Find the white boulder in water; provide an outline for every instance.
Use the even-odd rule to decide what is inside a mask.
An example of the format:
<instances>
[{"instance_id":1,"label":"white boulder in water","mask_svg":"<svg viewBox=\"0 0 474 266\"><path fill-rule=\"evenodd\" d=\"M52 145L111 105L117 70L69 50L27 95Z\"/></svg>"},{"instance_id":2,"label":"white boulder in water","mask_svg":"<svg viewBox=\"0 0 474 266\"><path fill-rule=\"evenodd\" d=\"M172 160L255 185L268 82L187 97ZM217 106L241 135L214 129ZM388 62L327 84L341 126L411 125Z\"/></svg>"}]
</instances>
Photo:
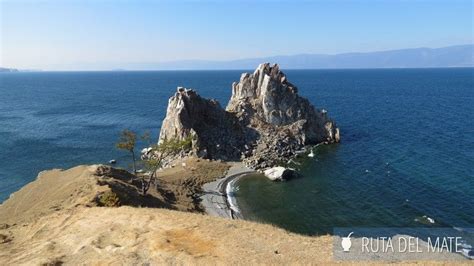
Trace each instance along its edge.
<instances>
[{"instance_id":1,"label":"white boulder in water","mask_svg":"<svg viewBox=\"0 0 474 266\"><path fill-rule=\"evenodd\" d=\"M297 176L296 170L279 166L278 167L274 167L266 170L264 171L264 175L273 181L281 181L285 180L290 179Z\"/></svg>"},{"instance_id":2,"label":"white boulder in water","mask_svg":"<svg viewBox=\"0 0 474 266\"><path fill-rule=\"evenodd\" d=\"M434 224L435 222L436 221L432 218L425 215L422 217L425 218L430 224Z\"/></svg>"}]
</instances>

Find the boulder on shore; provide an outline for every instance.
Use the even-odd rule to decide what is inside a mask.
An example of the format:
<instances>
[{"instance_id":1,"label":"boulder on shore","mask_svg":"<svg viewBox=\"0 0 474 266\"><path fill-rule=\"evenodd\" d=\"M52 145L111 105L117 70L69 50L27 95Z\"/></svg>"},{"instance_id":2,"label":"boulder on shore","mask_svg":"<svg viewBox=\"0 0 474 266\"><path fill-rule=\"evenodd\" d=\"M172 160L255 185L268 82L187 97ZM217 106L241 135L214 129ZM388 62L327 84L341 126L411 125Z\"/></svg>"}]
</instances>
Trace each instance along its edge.
<instances>
[{"instance_id":1,"label":"boulder on shore","mask_svg":"<svg viewBox=\"0 0 474 266\"><path fill-rule=\"evenodd\" d=\"M297 177L298 175L296 171L294 169L279 166L271 168L270 168L264 171L264 175L273 181L282 181Z\"/></svg>"},{"instance_id":2,"label":"boulder on shore","mask_svg":"<svg viewBox=\"0 0 474 266\"><path fill-rule=\"evenodd\" d=\"M169 99L166 117L162 124L159 140L192 138L192 153L196 156L211 159L234 160L242 160L248 167L256 169L263 169L275 166L293 156L300 150L308 145L315 145L319 143L332 143L339 142L340 138L339 128L327 115L326 110L318 110L306 99L298 95L297 87L289 82L285 74L280 70L278 65L265 64L260 64L253 74L243 73L239 82L232 85L232 96L225 110L216 100L201 98L195 90L178 87L177 93Z\"/></svg>"}]
</instances>

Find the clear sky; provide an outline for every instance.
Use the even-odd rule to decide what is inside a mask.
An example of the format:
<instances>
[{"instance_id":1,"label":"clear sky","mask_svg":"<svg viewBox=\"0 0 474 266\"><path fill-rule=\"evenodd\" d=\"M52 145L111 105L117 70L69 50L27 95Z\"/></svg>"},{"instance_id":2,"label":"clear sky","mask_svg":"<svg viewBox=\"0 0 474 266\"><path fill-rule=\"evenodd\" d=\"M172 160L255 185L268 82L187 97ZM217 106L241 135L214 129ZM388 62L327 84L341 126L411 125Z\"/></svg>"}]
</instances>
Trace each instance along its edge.
<instances>
[{"instance_id":1,"label":"clear sky","mask_svg":"<svg viewBox=\"0 0 474 266\"><path fill-rule=\"evenodd\" d=\"M28 0L0 0L1 32L0 66L33 69L80 69L94 64L100 68L119 68L125 63L170 61L188 59L220 60L308 53L327 53L358 52L421 47L437 47L473 43L473 0L365 0L265 1L235 0L195 1L86 0L38 1Z\"/></svg>"}]
</instances>

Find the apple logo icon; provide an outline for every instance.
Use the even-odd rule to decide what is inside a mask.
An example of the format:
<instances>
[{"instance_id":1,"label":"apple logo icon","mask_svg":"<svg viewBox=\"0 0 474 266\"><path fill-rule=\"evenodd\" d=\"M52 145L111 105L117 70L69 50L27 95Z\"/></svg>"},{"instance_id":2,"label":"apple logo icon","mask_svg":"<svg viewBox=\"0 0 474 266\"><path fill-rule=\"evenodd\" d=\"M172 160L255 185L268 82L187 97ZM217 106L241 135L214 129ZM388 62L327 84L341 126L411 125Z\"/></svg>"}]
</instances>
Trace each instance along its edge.
<instances>
[{"instance_id":1,"label":"apple logo icon","mask_svg":"<svg viewBox=\"0 0 474 266\"><path fill-rule=\"evenodd\" d=\"M351 232L347 237L343 237L342 240L341 245L343 249L344 252L349 252L350 248L352 244L350 239L351 235L355 232Z\"/></svg>"}]
</instances>

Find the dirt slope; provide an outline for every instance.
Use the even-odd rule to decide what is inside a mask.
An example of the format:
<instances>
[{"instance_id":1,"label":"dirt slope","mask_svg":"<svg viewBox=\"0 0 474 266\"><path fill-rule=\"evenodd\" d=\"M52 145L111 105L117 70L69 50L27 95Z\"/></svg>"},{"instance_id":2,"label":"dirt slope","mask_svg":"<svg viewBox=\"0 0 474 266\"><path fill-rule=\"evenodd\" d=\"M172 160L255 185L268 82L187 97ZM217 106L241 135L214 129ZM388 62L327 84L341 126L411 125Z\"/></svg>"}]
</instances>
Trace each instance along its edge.
<instances>
[{"instance_id":1,"label":"dirt slope","mask_svg":"<svg viewBox=\"0 0 474 266\"><path fill-rule=\"evenodd\" d=\"M272 226L243 221L230 220L193 213L157 208L143 208L126 206L118 207L97 207L97 196L111 190L106 182L98 182L109 178L95 175L97 166L79 166L65 171L57 170L43 172L38 179L24 187L0 207L0 265L58 265L62 264L75 265L80 264L99 265L173 264L332 264L332 236L309 237L290 233Z\"/></svg>"},{"instance_id":2,"label":"dirt slope","mask_svg":"<svg viewBox=\"0 0 474 266\"><path fill-rule=\"evenodd\" d=\"M241 221L226 220L203 215L160 209L124 207L117 208L79 207L73 210L57 212L43 217L32 223L25 226L17 226L4 230L12 237L12 241L0 245L0 260L8 264L38 264L60 262L73 264L84 263L88 264L101 263L108 264L171 263L276 263L329 261L331 257L331 238L327 236L316 238L307 237L291 234L271 226Z\"/></svg>"}]
</instances>

